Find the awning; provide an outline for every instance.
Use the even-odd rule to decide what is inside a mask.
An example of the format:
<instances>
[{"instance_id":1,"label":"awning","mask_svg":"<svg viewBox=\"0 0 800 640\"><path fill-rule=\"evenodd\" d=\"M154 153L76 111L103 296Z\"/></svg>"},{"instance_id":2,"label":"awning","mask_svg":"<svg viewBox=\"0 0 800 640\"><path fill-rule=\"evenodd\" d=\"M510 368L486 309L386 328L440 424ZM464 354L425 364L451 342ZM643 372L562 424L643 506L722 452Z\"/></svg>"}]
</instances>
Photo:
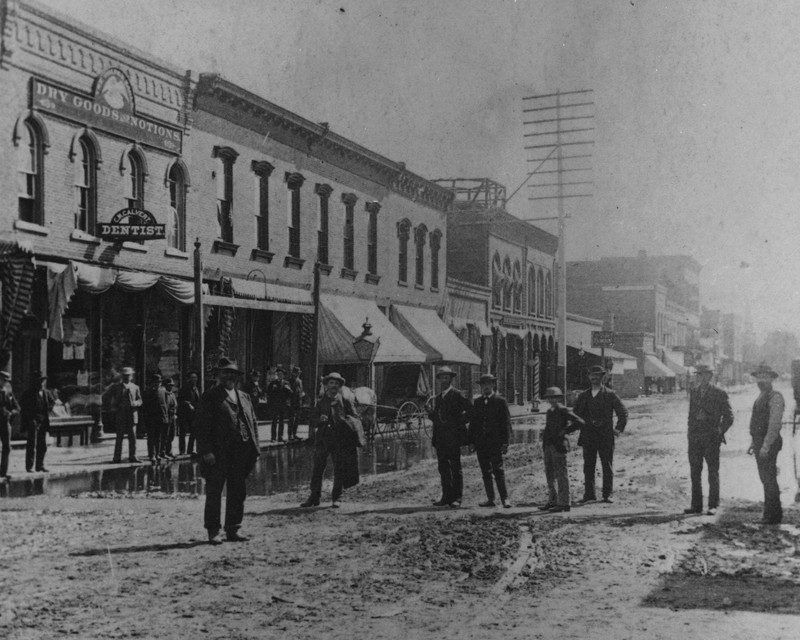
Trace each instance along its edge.
<instances>
[{"instance_id":1,"label":"awning","mask_svg":"<svg viewBox=\"0 0 800 640\"><path fill-rule=\"evenodd\" d=\"M223 306L295 313L314 314L313 297L311 291L306 289L237 278L230 279L233 296L211 295L204 295L203 300L204 305Z\"/></svg>"},{"instance_id":2,"label":"awning","mask_svg":"<svg viewBox=\"0 0 800 640\"><path fill-rule=\"evenodd\" d=\"M604 355L607 360L610 359L614 364L614 372L628 370L636 370L638 367L638 362L636 357L618 351L612 348L607 347L604 351ZM600 348L590 347L579 345L569 344L568 346L576 350L582 350L599 358L602 352Z\"/></svg>"},{"instance_id":3,"label":"awning","mask_svg":"<svg viewBox=\"0 0 800 640\"><path fill-rule=\"evenodd\" d=\"M677 375L681 375L682 376L687 374L688 370L677 358L677 356L670 352L665 350L664 353L664 364ZM679 356L682 361L683 353L679 352Z\"/></svg>"},{"instance_id":4,"label":"awning","mask_svg":"<svg viewBox=\"0 0 800 640\"><path fill-rule=\"evenodd\" d=\"M522 339L525 339L529 332L525 329L504 326L502 325L494 325L496 329L497 329L501 336L505 337L508 335L514 335Z\"/></svg>"},{"instance_id":5,"label":"awning","mask_svg":"<svg viewBox=\"0 0 800 640\"><path fill-rule=\"evenodd\" d=\"M426 355L412 344L389 320L380 310L374 301L350 297L337 296L332 294L320 294L319 356L321 364L329 364L355 362L362 362L356 355L353 341L363 333L363 326L367 321L371 326L372 339L380 340L374 360L375 363L425 363Z\"/></svg>"},{"instance_id":6,"label":"awning","mask_svg":"<svg viewBox=\"0 0 800 640\"><path fill-rule=\"evenodd\" d=\"M64 328L62 318L76 290L80 289L92 294L100 294L116 286L126 291L137 292L156 286L164 293L177 302L186 305L194 303L194 282L145 272L119 270L114 267L107 267L71 261L66 265L48 264L49 337L58 341L64 341Z\"/></svg>"},{"instance_id":7,"label":"awning","mask_svg":"<svg viewBox=\"0 0 800 640\"><path fill-rule=\"evenodd\" d=\"M672 378L676 377L674 372L664 364L654 355L646 354L644 357L644 376L652 378Z\"/></svg>"},{"instance_id":8,"label":"awning","mask_svg":"<svg viewBox=\"0 0 800 640\"><path fill-rule=\"evenodd\" d=\"M480 365L482 360L469 349L441 319L434 309L427 309L398 305L392 305L390 314L391 320L410 341L416 347L425 353L428 362L445 362Z\"/></svg>"},{"instance_id":9,"label":"awning","mask_svg":"<svg viewBox=\"0 0 800 640\"><path fill-rule=\"evenodd\" d=\"M481 336L492 336L492 331L484 321L476 320L460 317L450 317L449 323L456 331L460 331L470 326L477 328Z\"/></svg>"},{"instance_id":10,"label":"awning","mask_svg":"<svg viewBox=\"0 0 800 640\"><path fill-rule=\"evenodd\" d=\"M35 271L31 244L26 242L8 239L2 239L0 243L0 282L2 286L2 309L0 309L0 349L10 349L16 336L19 326L29 306Z\"/></svg>"}]
</instances>

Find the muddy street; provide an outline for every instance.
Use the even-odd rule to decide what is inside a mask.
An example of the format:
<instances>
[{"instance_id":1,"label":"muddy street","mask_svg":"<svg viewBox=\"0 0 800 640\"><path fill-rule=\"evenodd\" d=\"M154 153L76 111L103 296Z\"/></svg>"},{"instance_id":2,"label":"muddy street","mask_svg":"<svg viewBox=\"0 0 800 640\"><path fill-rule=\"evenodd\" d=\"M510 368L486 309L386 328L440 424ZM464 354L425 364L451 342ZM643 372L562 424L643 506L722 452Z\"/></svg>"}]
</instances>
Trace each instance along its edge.
<instances>
[{"instance_id":1,"label":"muddy street","mask_svg":"<svg viewBox=\"0 0 800 640\"><path fill-rule=\"evenodd\" d=\"M341 509L298 509L305 488L247 498L243 532L252 537L248 543L208 546L202 526L203 499L182 493L127 491L1 499L0 541L0 636L15 640L75 638L456 638L796 638L800 611L800 513L790 506L780 527L760 527L760 487L753 459L747 455L747 422L755 391L749 387L731 394L736 419L722 457L722 507L716 517L683 515L688 502L688 468L685 451L686 397L678 395L632 402L630 426L617 442L615 504L592 503L567 513L543 515L536 507L547 497L539 444L528 442L512 445L506 462L513 510L477 508L484 495L475 456L465 456L465 500L462 509L438 509L429 505L439 494L435 461L423 458L407 469L369 476L346 495ZM795 491L789 449L791 426L785 426L781 481L785 506L793 503ZM573 501L583 493L580 449L569 457Z\"/></svg>"}]
</instances>

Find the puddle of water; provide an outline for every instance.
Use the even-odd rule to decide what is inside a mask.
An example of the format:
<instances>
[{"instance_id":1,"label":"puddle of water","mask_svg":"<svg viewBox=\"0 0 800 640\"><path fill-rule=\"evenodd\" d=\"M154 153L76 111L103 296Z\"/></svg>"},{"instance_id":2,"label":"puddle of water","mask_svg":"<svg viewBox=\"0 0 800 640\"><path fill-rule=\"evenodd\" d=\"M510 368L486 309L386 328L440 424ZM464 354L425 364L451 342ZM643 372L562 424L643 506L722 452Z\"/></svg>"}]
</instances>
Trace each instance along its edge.
<instances>
[{"instance_id":1,"label":"puddle of water","mask_svg":"<svg viewBox=\"0 0 800 640\"><path fill-rule=\"evenodd\" d=\"M20 498L34 495L71 496L90 492L150 495L154 497L161 495L204 495L205 483L199 472L199 462L191 460L183 460L167 464L138 466L108 469L87 470L66 475L13 479L10 484L0 485L0 497ZM306 488L310 480L313 462L312 450L302 445L281 446L264 450L247 482L248 495L268 495ZM409 469L422 460L434 458L435 452L428 437L423 438L377 439L359 451L359 467L362 475L372 475ZM512 440L513 444L528 444L539 442L539 429L514 430ZM324 476L332 480L333 465L329 463Z\"/></svg>"}]
</instances>

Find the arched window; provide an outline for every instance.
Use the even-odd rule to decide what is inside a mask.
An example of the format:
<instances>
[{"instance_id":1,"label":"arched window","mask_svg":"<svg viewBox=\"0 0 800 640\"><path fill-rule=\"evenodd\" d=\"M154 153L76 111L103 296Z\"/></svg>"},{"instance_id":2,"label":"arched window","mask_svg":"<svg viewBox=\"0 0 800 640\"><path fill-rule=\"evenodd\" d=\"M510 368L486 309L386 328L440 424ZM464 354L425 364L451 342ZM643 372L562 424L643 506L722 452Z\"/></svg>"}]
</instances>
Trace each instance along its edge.
<instances>
[{"instance_id":1,"label":"arched window","mask_svg":"<svg viewBox=\"0 0 800 640\"><path fill-rule=\"evenodd\" d=\"M442 233L438 229L431 233L430 240L431 264L431 289L438 289L439 285L439 254L441 243Z\"/></svg>"},{"instance_id":2,"label":"arched window","mask_svg":"<svg viewBox=\"0 0 800 640\"><path fill-rule=\"evenodd\" d=\"M512 307L512 297L513 283L510 259L506 257L503 264L504 287L503 288L503 309L510 311Z\"/></svg>"},{"instance_id":3,"label":"arched window","mask_svg":"<svg viewBox=\"0 0 800 640\"><path fill-rule=\"evenodd\" d=\"M405 283L408 281L408 242L410 238L411 226L411 222L407 219L403 219L398 224L399 253L398 254L398 281Z\"/></svg>"},{"instance_id":4,"label":"arched window","mask_svg":"<svg viewBox=\"0 0 800 640\"><path fill-rule=\"evenodd\" d=\"M428 231L425 225L421 224L415 231L416 259L416 275L415 282L417 286L424 286L424 248Z\"/></svg>"},{"instance_id":5,"label":"arched window","mask_svg":"<svg viewBox=\"0 0 800 640\"><path fill-rule=\"evenodd\" d=\"M38 125L33 119L29 118L22 123L17 132L18 204L18 215L20 220L37 224L43 224L44 220L43 193L43 158L44 152L43 135Z\"/></svg>"},{"instance_id":6,"label":"arched window","mask_svg":"<svg viewBox=\"0 0 800 640\"><path fill-rule=\"evenodd\" d=\"M537 279L537 285L538 299L537 312L539 316L543 316L545 313L545 295L544 278L544 274L543 270L539 269Z\"/></svg>"},{"instance_id":7,"label":"arched window","mask_svg":"<svg viewBox=\"0 0 800 640\"><path fill-rule=\"evenodd\" d=\"M182 167L176 161L169 170L168 183L170 202L169 214L171 219L167 220L166 230L167 242L168 246L182 251L185 250L185 231L186 209L185 205L186 197L186 177Z\"/></svg>"},{"instance_id":8,"label":"arched window","mask_svg":"<svg viewBox=\"0 0 800 640\"><path fill-rule=\"evenodd\" d=\"M144 161L141 153L137 149L132 149L128 151L125 163L125 168L128 174L127 178L126 191L127 206L130 208L144 209L144 188L145 178Z\"/></svg>"},{"instance_id":9,"label":"arched window","mask_svg":"<svg viewBox=\"0 0 800 640\"><path fill-rule=\"evenodd\" d=\"M515 261L513 269L513 309L515 313L522 313L522 284L521 267L519 261Z\"/></svg>"},{"instance_id":10,"label":"arched window","mask_svg":"<svg viewBox=\"0 0 800 640\"><path fill-rule=\"evenodd\" d=\"M492 306L497 309L501 308L502 300L503 281L501 260L499 254L495 253L492 263Z\"/></svg>"},{"instance_id":11,"label":"arched window","mask_svg":"<svg viewBox=\"0 0 800 640\"><path fill-rule=\"evenodd\" d=\"M96 230L97 210L97 161L98 153L94 143L89 135L80 135L74 148L75 153L73 157L74 167L74 179L76 199L75 228L90 234L94 235Z\"/></svg>"},{"instance_id":12,"label":"arched window","mask_svg":"<svg viewBox=\"0 0 800 640\"><path fill-rule=\"evenodd\" d=\"M528 311L529 315L535 315L536 311L536 279L534 267L529 267L528 274L527 291L528 289Z\"/></svg>"},{"instance_id":13,"label":"arched window","mask_svg":"<svg viewBox=\"0 0 800 640\"><path fill-rule=\"evenodd\" d=\"M223 242L233 243L233 184L234 176L233 167L239 154L233 148L215 146L212 150L212 157L217 159L216 183L217 187L217 219L219 227L219 237Z\"/></svg>"},{"instance_id":14,"label":"arched window","mask_svg":"<svg viewBox=\"0 0 800 640\"><path fill-rule=\"evenodd\" d=\"M553 303L552 286L551 275L548 270L545 281L546 317L551 318L553 317Z\"/></svg>"}]
</instances>

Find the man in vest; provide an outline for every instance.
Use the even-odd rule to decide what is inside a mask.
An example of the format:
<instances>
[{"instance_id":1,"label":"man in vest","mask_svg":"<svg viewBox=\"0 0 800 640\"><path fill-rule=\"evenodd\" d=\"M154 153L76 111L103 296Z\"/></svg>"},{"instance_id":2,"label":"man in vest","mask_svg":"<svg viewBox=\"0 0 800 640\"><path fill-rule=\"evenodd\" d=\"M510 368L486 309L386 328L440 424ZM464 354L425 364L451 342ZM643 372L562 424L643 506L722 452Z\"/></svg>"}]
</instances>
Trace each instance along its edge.
<instances>
[{"instance_id":1,"label":"man in vest","mask_svg":"<svg viewBox=\"0 0 800 640\"><path fill-rule=\"evenodd\" d=\"M782 519L782 509L777 478L777 456L782 447L782 440L780 434L784 405L783 396L773 388L773 380L779 376L769 366L762 364L751 374L756 380L760 393L753 406L750 428L752 442L747 454L755 454L759 476L764 488L764 509L761 524L779 524Z\"/></svg>"},{"instance_id":2,"label":"man in vest","mask_svg":"<svg viewBox=\"0 0 800 640\"><path fill-rule=\"evenodd\" d=\"M696 366L697 385L690 390L690 396L688 420L688 452L691 480L691 506L684 513L702 513L703 500L702 483L702 471L704 459L707 467L709 490L707 515L715 515L719 502L719 473L720 445L726 441L724 435L733 423L733 414L727 393L710 382L714 373L708 365L700 364Z\"/></svg>"},{"instance_id":3,"label":"man in vest","mask_svg":"<svg viewBox=\"0 0 800 640\"><path fill-rule=\"evenodd\" d=\"M595 472L598 453L600 458L602 469L602 488L603 502L610 503L613 489L613 456L615 445L615 437L622 433L627 423L628 411L614 391L602 384L606 374L606 369L599 365L593 365L588 372L591 388L584 391L577 397L573 412L585 422L577 444L583 448L585 488L582 503L596 500L595 487ZM614 414L618 420L615 428L613 422Z\"/></svg>"}]
</instances>

